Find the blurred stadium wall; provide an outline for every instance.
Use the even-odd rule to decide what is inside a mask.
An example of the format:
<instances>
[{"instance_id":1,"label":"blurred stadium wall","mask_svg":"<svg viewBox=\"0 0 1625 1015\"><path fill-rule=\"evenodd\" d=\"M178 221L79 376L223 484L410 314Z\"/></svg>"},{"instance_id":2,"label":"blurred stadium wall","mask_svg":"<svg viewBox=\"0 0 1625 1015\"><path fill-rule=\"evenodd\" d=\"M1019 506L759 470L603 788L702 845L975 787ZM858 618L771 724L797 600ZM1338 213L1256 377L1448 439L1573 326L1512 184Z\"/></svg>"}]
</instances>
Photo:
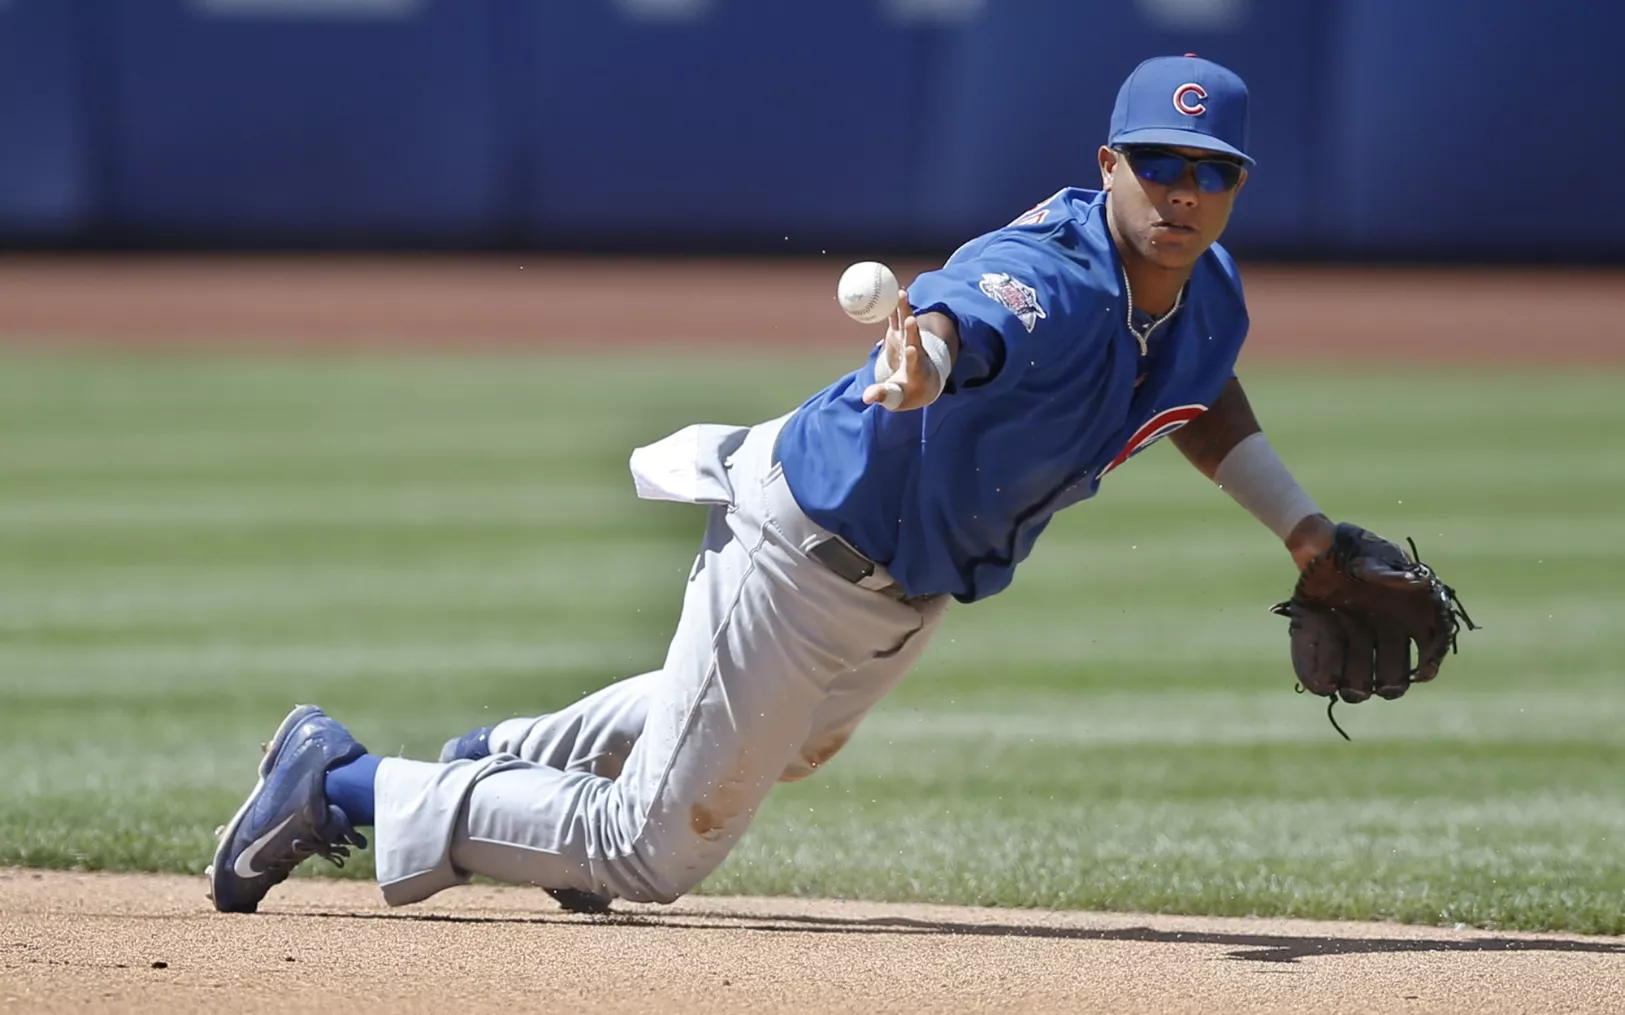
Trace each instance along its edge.
<instances>
[{"instance_id":1,"label":"blurred stadium wall","mask_svg":"<svg viewBox=\"0 0 1625 1015\"><path fill-rule=\"evenodd\" d=\"M1193 51L1233 67L1255 96L1251 147L1260 161L1225 242L1243 259L1625 262L1625 205L1610 186L1625 158L1614 40L1625 26L1625 6L1594 0L854 0L0 0L0 245L8 248L484 250L806 254L870 251L937 253L1007 220L1064 185L1096 185L1095 156L1119 81L1145 56Z\"/></svg>"}]
</instances>

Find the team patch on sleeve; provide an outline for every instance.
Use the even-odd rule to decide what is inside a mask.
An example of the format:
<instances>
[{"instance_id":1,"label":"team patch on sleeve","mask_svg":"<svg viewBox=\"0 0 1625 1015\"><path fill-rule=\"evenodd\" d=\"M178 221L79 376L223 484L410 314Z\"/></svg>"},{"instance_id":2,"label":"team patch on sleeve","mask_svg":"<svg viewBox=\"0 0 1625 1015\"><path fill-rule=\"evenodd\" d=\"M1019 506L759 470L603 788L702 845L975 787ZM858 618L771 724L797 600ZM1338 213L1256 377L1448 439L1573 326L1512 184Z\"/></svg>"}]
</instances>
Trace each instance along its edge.
<instances>
[{"instance_id":1,"label":"team patch on sleeve","mask_svg":"<svg viewBox=\"0 0 1625 1015\"><path fill-rule=\"evenodd\" d=\"M1038 301L1036 290L1006 273L984 273L978 286L984 294L1002 305L1018 318L1029 332L1033 331L1038 319L1048 318Z\"/></svg>"}]
</instances>

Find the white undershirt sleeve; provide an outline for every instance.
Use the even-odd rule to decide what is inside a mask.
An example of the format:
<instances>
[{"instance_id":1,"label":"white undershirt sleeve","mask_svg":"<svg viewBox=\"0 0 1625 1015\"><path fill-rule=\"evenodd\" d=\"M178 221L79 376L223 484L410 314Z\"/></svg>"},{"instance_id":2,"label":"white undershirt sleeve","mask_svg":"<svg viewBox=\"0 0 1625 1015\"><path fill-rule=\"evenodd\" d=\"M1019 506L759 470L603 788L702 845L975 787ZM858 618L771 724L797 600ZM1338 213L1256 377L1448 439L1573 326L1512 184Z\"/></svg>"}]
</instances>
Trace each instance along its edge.
<instances>
[{"instance_id":1,"label":"white undershirt sleeve","mask_svg":"<svg viewBox=\"0 0 1625 1015\"><path fill-rule=\"evenodd\" d=\"M1262 523L1285 541L1296 525L1306 517L1320 513L1318 506L1297 483L1261 431L1242 440L1223 459L1214 476L1214 482Z\"/></svg>"}]
</instances>

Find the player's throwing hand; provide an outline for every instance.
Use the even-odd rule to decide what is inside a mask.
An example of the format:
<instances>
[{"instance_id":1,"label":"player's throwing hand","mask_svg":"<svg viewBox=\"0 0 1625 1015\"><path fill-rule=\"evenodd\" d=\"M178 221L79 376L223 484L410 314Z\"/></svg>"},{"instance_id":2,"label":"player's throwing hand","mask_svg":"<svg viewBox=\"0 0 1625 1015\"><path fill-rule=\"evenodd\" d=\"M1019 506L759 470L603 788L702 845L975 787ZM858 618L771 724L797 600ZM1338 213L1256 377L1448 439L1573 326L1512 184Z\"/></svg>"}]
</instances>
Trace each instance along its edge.
<instances>
[{"instance_id":1,"label":"player's throwing hand","mask_svg":"<svg viewBox=\"0 0 1625 1015\"><path fill-rule=\"evenodd\" d=\"M933 401L941 391L944 381L924 349L917 319L913 314L906 290L899 290L897 306L888 319L887 331L876 366L876 382L865 389L861 400L868 405L879 404L892 411L907 411L921 408Z\"/></svg>"}]
</instances>

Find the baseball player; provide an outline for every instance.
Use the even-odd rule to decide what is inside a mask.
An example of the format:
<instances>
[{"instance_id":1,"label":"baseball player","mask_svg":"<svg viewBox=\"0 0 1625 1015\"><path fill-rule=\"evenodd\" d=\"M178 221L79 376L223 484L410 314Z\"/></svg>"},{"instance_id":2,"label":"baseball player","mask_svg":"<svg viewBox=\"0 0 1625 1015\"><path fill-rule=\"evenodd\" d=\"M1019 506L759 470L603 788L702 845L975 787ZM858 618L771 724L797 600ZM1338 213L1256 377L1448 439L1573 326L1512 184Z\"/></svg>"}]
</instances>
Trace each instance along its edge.
<instances>
[{"instance_id":1,"label":"baseball player","mask_svg":"<svg viewBox=\"0 0 1625 1015\"><path fill-rule=\"evenodd\" d=\"M511 719L448 741L438 762L376 757L316 706L294 708L268 743L254 789L222 831L208 876L215 907L248 913L303 860L315 854L340 863L373 825L379 883L388 904L413 904L475 875L544 887L570 909L602 909L615 899L668 903L693 889L724 860L775 783L802 778L822 767L920 658L950 603L977 603L1005 589L1056 511L1091 497L1132 456L1164 437L1282 541L1299 571L1292 598L1275 608L1291 618L1292 665L1303 688L1343 701L1402 694L1413 681L1432 679L1455 633L1454 595L1405 551L1352 524L1335 525L1291 476L1262 432L1233 368L1249 327L1237 266L1217 243L1248 175L1246 86L1231 70L1189 55L1146 60L1123 81L1099 159L1101 190L1063 189L1004 227L972 240L901 293L883 339L863 364L782 417L753 426L693 425L631 454L638 495L708 505L706 533L687 580L680 620L661 668L611 685L551 715Z\"/></svg>"}]
</instances>

